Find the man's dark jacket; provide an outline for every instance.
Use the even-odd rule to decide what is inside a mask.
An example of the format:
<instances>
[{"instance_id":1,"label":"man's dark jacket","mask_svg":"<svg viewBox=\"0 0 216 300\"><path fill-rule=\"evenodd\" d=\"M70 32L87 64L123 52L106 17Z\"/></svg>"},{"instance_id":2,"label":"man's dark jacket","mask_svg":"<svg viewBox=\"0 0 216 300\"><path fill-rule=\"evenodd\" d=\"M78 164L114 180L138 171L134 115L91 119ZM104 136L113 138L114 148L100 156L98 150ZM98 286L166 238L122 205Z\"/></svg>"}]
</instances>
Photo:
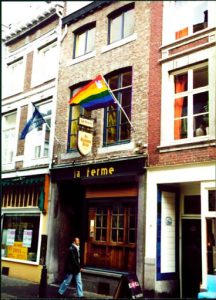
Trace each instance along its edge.
<instances>
[{"instance_id":1,"label":"man's dark jacket","mask_svg":"<svg viewBox=\"0 0 216 300\"><path fill-rule=\"evenodd\" d=\"M77 248L72 244L69 249L69 252L67 257L65 269L66 273L74 274L75 275L79 273L80 271L80 269L79 256Z\"/></svg>"}]
</instances>

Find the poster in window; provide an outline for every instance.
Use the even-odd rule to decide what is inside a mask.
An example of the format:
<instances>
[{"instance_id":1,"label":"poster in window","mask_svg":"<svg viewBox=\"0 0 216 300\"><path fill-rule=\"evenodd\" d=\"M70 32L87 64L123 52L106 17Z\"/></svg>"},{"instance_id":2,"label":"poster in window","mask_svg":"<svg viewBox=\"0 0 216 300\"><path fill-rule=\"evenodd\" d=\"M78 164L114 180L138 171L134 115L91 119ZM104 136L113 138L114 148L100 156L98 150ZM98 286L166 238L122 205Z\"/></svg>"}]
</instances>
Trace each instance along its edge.
<instances>
[{"instance_id":1,"label":"poster in window","mask_svg":"<svg viewBox=\"0 0 216 300\"><path fill-rule=\"evenodd\" d=\"M7 236L6 245L8 246L12 246L14 245L15 237L15 233L16 229L8 229L7 232Z\"/></svg>"},{"instance_id":2,"label":"poster in window","mask_svg":"<svg viewBox=\"0 0 216 300\"><path fill-rule=\"evenodd\" d=\"M27 247L29 248L31 247L32 239L32 230L24 230L23 233L23 241L22 245L23 247Z\"/></svg>"}]
</instances>

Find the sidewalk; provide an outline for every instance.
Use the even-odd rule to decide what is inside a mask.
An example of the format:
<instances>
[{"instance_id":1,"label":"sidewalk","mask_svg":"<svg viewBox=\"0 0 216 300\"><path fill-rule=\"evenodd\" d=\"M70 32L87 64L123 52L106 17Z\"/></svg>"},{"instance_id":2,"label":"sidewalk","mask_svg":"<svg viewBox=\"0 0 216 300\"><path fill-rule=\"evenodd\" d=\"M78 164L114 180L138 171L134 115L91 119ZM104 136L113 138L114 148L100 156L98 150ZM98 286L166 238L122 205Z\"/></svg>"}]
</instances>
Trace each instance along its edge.
<instances>
[{"instance_id":1,"label":"sidewalk","mask_svg":"<svg viewBox=\"0 0 216 300\"><path fill-rule=\"evenodd\" d=\"M39 284L28 281L13 278L8 276L2 275L1 276L1 299L40 299L39 296ZM46 299L60 299L57 292L58 290L59 285L49 284L51 285L47 285ZM113 297L104 295L92 293L90 292L84 291L84 295L86 299L113 299L111 298ZM76 299L76 293L75 289L76 288L70 287L66 292L62 299Z\"/></svg>"}]
</instances>

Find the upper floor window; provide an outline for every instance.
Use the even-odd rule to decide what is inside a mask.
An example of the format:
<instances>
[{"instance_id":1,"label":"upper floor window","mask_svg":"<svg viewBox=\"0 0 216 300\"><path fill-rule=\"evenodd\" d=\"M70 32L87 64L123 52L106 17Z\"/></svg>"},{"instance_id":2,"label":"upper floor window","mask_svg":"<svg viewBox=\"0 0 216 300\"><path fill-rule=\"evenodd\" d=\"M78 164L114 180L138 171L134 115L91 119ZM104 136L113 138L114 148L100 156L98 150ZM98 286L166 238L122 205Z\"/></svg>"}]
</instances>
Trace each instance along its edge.
<instances>
[{"instance_id":1,"label":"upper floor window","mask_svg":"<svg viewBox=\"0 0 216 300\"><path fill-rule=\"evenodd\" d=\"M176 17L177 15L176 22L176 27L175 38L178 39L180 38L199 31L208 27L208 16L207 1L194 1L196 2L189 1L191 2L185 1L175 1Z\"/></svg>"},{"instance_id":2,"label":"upper floor window","mask_svg":"<svg viewBox=\"0 0 216 300\"><path fill-rule=\"evenodd\" d=\"M125 38L133 34L134 32L134 3L128 5L122 9L118 10L110 15L109 18L109 44L110 44Z\"/></svg>"},{"instance_id":3,"label":"upper floor window","mask_svg":"<svg viewBox=\"0 0 216 300\"><path fill-rule=\"evenodd\" d=\"M26 152L26 156L30 159L35 159L46 158L49 156L50 136L51 117L52 115L52 103L50 102L46 102L35 106L39 111L43 117L46 123L44 123L40 126L29 132L26 137L27 139Z\"/></svg>"},{"instance_id":4,"label":"upper floor window","mask_svg":"<svg viewBox=\"0 0 216 300\"><path fill-rule=\"evenodd\" d=\"M173 76L174 80L174 139L177 140L181 139L197 137L201 136L208 135L209 123L209 104L208 71L208 65L204 63L204 64L199 65L180 71Z\"/></svg>"},{"instance_id":5,"label":"upper floor window","mask_svg":"<svg viewBox=\"0 0 216 300\"><path fill-rule=\"evenodd\" d=\"M83 55L88 53L94 50L95 46L95 23L89 25L87 29L86 25L85 28L75 32L75 43L74 58L76 58Z\"/></svg>"},{"instance_id":6,"label":"upper floor window","mask_svg":"<svg viewBox=\"0 0 216 300\"><path fill-rule=\"evenodd\" d=\"M10 95L18 93L23 91L24 79L24 69L23 58L20 59L7 65L7 72L6 79L7 81L5 85L6 89L5 93L6 95Z\"/></svg>"},{"instance_id":7,"label":"upper floor window","mask_svg":"<svg viewBox=\"0 0 216 300\"><path fill-rule=\"evenodd\" d=\"M129 142L131 133L131 128L129 123L126 117L121 108L116 104L114 104L105 109L104 114L105 112L104 119L105 120L104 127L104 146L122 143L123 142ZM131 111L132 89L132 72L131 68L112 75L108 77L108 84L115 96L127 115L130 120L131 118Z\"/></svg>"},{"instance_id":8,"label":"upper floor window","mask_svg":"<svg viewBox=\"0 0 216 300\"><path fill-rule=\"evenodd\" d=\"M55 78L56 74L57 66L58 62L57 49L57 42L53 42L49 44L38 49L36 55L35 53L34 61L32 78L33 82L33 85L36 85L52 79Z\"/></svg>"},{"instance_id":9,"label":"upper floor window","mask_svg":"<svg viewBox=\"0 0 216 300\"><path fill-rule=\"evenodd\" d=\"M12 113L5 115L2 118L2 161L3 165L7 164L11 164L13 162L15 154L15 149L14 145L16 128L16 120L17 114L16 112L12 112Z\"/></svg>"},{"instance_id":10,"label":"upper floor window","mask_svg":"<svg viewBox=\"0 0 216 300\"><path fill-rule=\"evenodd\" d=\"M79 118L81 115L86 117L90 117L91 113L88 111L87 111L79 105L72 106L71 104L69 114L69 119L68 138L68 147L67 145L68 151L75 150L77 150L77 136L79 125ZM84 85L83 83L83 85L73 89L72 92L71 96L75 95Z\"/></svg>"}]
</instances>

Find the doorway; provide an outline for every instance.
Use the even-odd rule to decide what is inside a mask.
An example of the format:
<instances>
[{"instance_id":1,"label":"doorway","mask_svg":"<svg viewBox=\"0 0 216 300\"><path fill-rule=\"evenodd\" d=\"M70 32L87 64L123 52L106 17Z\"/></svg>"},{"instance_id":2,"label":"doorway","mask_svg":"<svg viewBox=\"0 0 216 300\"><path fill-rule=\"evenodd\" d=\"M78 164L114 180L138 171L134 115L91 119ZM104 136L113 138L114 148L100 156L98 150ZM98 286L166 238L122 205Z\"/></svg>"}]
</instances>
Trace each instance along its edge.
<instances>
[{"instance_id":1,"label":"doorway","mask_svg":"<svg viewBox=\"0 0 216 300\"><path fill-rule=\"evenodd\" d=\"M201 220L197 219L182 219L182 298L196 298L200 288L200 284L202 280L202 270L201 263L202 265L201 256Z\"/></svg>"}]
</instances>

